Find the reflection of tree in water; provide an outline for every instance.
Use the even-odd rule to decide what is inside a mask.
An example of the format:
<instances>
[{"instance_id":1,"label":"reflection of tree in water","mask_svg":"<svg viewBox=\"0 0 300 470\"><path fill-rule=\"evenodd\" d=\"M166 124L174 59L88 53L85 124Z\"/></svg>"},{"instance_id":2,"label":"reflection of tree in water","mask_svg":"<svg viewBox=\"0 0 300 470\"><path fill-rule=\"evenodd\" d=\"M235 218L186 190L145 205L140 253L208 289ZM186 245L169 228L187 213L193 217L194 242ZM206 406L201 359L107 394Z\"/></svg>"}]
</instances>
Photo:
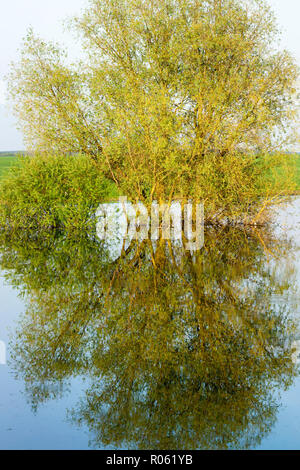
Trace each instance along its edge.
<instances>
[{"instance_id":1,"label":"reflection of tree in water","mask_svg":"<svg viewBox=\"0 0 300 470\"><path fill-rule=\"evenodd\" d=\"M181 449L200 448L253 448L271 428L275 421L278 406L274 397L275 387L290 385L296 372L291 359L290 339L294 328L287 309L272 305L271 294L289 288L288 279L278 280L266 260L263 245L256 235L232 228L221 230L206 229L204 249L194 256L162 241L154 249L148 241L138 247L133 244L119 260L111 264L101 264L101 243L91 239L76 240L53 238L10 239L2 242L2 268L8 270L8 278L28 295L28 309L20 323L14 343L14 367L18 376L25 380L26 390L34 408L44 401L64 392L72 376L81 375L89 377L89 386L80 403L69 415L73 422L86 424L92 433L94 446L108 445L135 448ZM277 243L269 233L261 237L271 252Z\"/></svg>"}]
</instances>

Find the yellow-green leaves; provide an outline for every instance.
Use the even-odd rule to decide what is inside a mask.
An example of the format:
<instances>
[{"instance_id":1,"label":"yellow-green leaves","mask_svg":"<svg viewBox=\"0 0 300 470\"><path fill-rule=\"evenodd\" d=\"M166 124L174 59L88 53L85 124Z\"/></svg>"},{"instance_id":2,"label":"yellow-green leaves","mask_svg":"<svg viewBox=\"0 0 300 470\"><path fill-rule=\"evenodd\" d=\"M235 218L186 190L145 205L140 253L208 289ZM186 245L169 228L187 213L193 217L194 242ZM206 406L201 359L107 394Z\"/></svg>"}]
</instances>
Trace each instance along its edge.
<instances>
[{"instance_id":1,"label":"yellow-green leaves","mask_svg":"<svg viewBox=\"0 0 300 470\"><path fill-rule=\"evenodd\" d=\"M22 60L11 76L11 88L16 100L16 109L28 142L33 149L80 152L97 161L100 168L128 197L149 202L154 198L169 200L175 196L201 198L206 191L206 181L198 177L209 169L216 180L220 171L225 172L226 192L223 184L208 187L211 206L223 211L236 200L234 209L237 214L245 214L251 205L252 212L259 212L265 198L269 199L277 195L273 186L266 185L263 193L261 182L241 171L245 157L251 159L254 165L257 155L265 155L282 148L290 142L292 124L297 118L296 82L298 75L297 67L288 52L276 52L273 44L279 33L272 13L264 0L119 0L91 0L88 8L82 16L74 20L73 25L82 37L87 60L69 67L65 64L63 53L55 46L46 44L31 33L25 42ZM280 178L281 191L292 191L285 179ZM237 172L240 183L230 177L232 170Z\"/></svg>"},{"instance_id":2,"label":"yellow-green leaves","mask_svg":"<svg viewBox=\"0 0 300 470\"><path fill-rule=\"evenodd\" d=\"M31 157L24 157L6 174L1 183L0 190L0 215L1 227L9 230L24 229L42 230L63 229L69 232L92 229L93 224L93 216L100 202L106 198L117 194L115 186L100 173L97 167L86 155L70 155L66 156L42 154Z\"/></svg>"}]
</instances>

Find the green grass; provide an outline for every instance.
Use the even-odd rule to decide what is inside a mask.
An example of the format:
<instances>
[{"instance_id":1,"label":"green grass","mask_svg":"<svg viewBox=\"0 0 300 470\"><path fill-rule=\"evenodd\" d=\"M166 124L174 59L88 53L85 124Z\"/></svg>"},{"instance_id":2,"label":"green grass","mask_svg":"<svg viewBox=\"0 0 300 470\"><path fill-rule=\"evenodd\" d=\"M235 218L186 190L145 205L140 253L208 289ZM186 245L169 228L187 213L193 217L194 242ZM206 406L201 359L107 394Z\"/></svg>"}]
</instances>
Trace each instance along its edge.
<instances>
[{"instance_id":1,"label":"green grass","mask_svg":"<svg viewBox=\"0 0 300 470\"><path fill-rule=\"evenodd\" d=\"M13 153L1 153L0 151L0 179L1 179L8 169L15 163L17 158L17 154Z\"/></svg>"},{"instance_id":2,"label":"green grass","mask_svg":"<svg viewBox=\"0 0 300 470\"><path fill-rule=\"evenodd\" d=\"M300 155L299 153L297 160L297 173L296 175L297 179L298 193L300 193Z\"/></svg>"}]
</instances>

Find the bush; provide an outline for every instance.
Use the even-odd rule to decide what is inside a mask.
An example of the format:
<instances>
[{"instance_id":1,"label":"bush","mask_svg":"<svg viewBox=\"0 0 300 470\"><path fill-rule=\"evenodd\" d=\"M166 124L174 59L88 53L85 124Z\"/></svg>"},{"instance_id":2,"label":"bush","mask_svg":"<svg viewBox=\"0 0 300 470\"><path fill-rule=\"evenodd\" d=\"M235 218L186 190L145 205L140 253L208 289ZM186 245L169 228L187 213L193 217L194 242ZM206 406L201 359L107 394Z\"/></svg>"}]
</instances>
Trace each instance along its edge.
<instances>
[{"instance_id":1,"label":"bush","mask_svg":"<svg viewBox=\"0 0 300 470\"><path fill-rule=\"evenodd\" d=\"M205 207L205 217L207 221L227 218L231 223L238 220L244 223L265 223L272 214L272 207L286 202L297 190L296 171L296 160L295 155L280 152L276 153L256 154L237 154L221 160L214 156L204 157L202 165L195 169L194 183L191 176L189 191L193 198L204 201Z\"/></svg>"},{"instance_id":2,"label":"bush","mask_svg":"<svg viewBox=\"0 0 300 470\"><path fill-rule=\"evenodd\" d=\"M30 157L21 157L5 176L0 187L0 226L10 229L25 228L52 229L75 230L90 229L93 223L93 215L100 202L109 197L117 196L116 188L113 183L102 176L97 167L87 156L79 155L64 156L44 154Z\"/></svg>"}]
</instances>

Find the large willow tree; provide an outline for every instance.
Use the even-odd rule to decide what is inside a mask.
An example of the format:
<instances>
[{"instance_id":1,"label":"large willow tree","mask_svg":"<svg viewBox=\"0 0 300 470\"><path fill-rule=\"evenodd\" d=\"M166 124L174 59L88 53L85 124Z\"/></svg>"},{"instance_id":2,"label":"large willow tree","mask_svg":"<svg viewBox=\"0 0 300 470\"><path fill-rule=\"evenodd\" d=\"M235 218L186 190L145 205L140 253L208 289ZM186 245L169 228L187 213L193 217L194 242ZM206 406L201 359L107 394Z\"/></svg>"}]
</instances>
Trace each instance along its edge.
<instances>
[{"instance_id":1,"label":"large willow tree","mask_svg":"<svg viewBox=\"0 0 300 470\"><path fill-rule=\"evenodd\" d=\"M212 216L222 209L229 216L243 212L253 216L269 205L280 192L290 190L291 174L282 167L282 157L276 152L289 142L297 110L296 85L298 69L287 51L279 52L276 44L279 34L273 14L264 0L90 0L89 6L81 17L74 19L71 24L82 39L86 55L84 61L68 66L65 53L53 44L47 44L30 32L25 40L21 62L15 66L10 81L16 109L29 149L36 151L80 152L90 155L103 174L115 181L119 188L130 197L150 202L153 198L170 199L175 196L205 200L207 214Z\"/></svg>"}]
</instances>

